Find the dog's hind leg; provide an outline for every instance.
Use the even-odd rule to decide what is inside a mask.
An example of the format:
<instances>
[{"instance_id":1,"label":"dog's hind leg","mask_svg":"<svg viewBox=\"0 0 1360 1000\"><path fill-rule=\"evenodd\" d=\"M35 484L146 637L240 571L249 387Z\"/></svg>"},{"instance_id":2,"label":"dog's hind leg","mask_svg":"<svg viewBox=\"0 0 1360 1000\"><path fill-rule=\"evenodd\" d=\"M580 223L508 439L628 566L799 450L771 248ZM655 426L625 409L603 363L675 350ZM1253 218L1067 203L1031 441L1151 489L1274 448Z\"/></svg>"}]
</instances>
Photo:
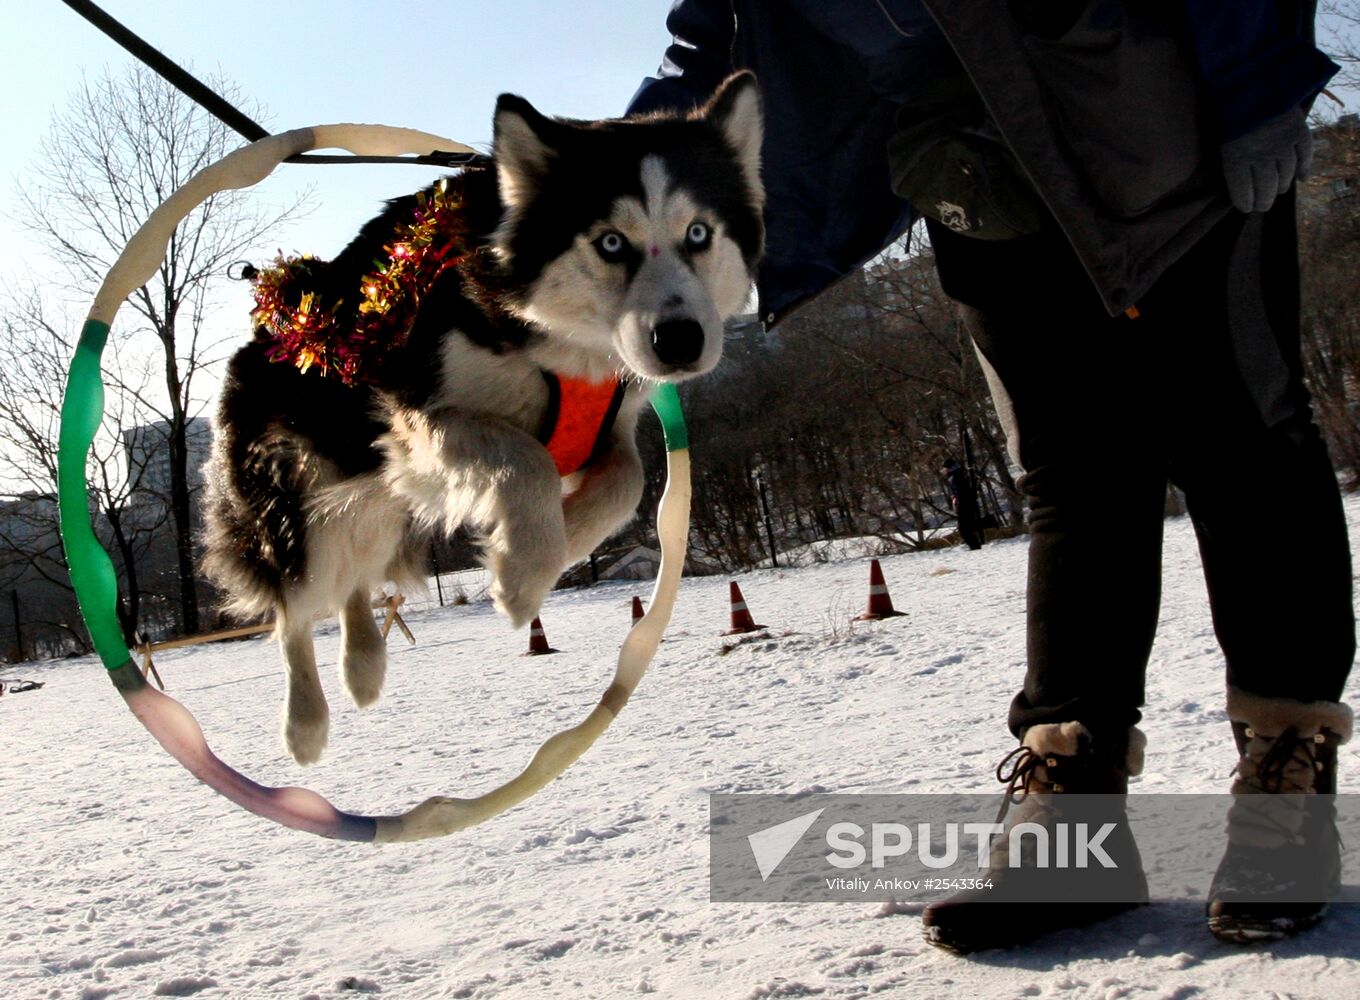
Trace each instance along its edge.
<instances>
[{"instance_id":1,"label":"dog's hind leg","mask_svg":"<svg viewBox=\"0 0 1360 1000\"><path fill-rule=\"evenodd\" d=\"M321 687L315 659L310 616L301 616L296 623L281 613L279 617L278 634L287 675L283 735L286 748L299 764L308 765L319 759L328 739L329 711L325 695Z\"/></svg>"},{"instance_id":2,"label":"dog's hind leg","mask_svg":"<svg viewBox=\"0 0 1360 1000\"><path fill-rule=\"evenodd\" d=\"M355 705L361 708L369 706L377 700L383 688L386 668L386 646L372 613L369 588L361 587L352 593L341 610L341 631L340 674L344 685Z\"/></svg>"}]
</instances>

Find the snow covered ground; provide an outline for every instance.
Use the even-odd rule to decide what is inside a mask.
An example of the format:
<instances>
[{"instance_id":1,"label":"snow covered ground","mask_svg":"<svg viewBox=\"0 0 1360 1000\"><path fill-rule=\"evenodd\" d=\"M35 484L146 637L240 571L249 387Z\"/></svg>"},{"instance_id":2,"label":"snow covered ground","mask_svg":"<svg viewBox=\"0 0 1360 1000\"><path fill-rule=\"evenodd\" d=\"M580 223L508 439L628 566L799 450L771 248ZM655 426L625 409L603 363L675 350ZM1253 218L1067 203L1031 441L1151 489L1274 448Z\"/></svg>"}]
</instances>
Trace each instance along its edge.
<instances>
[{"instance_id":1,"label":"snow covered ground","mask_svg":"<svg viewBox=\"0 0 1360 1000\"><path fill-rule=\"evenodd\" d=\"M47 682L43 690L0 698L0 997L324 997L353 992L394 997L869 997L1360 997L1360 906L1339 907L1325 926L1295 941L1253 950L1218 944L1203 930L1199 903L1163 904L1019 951L957 959L922 943L918 915L878 904L740 905L708 902L706 814L710 791L992 791L991 767L1011 743L1000 719L1022 671L1024 538L970 552L954 549L883 560L894 602L911 617L849 626L865 597L867 569L861 558L740 578L749 605L773 637L722 654L726 579L687 580L667 642L627 710L591 753L542 796L479 829L436 842L380 847L329 842L275 827L234 808L183 773L139 728L91 659L5 670ZM394 637L387 697L364 714L346 705L334 676L334 629L318 640L333 711L331 745L322 763L302 774L283 754L276 732L282 676L267 640L214 645L157 657L170 691L198 716L219 754L264 783L310 785L344 809L396 812L429 795L477 792L517 771L543 735L579 720L603 690L627 627L632 584L552 594L542 616L557 657L522 658L526 640L481 604L413 612L414 648ZM1222 705L1222 675L1188 521L1168 521L1163 622L1150 670L1146 791L1223 791L1234 759ZM1342 790L1360 788L1360 743L1342 749ZM1360 535L1360 498L1349 499L1352 531ZM1354 859L1348 896L1360 900Z\"/></svg>"}]
</instances>

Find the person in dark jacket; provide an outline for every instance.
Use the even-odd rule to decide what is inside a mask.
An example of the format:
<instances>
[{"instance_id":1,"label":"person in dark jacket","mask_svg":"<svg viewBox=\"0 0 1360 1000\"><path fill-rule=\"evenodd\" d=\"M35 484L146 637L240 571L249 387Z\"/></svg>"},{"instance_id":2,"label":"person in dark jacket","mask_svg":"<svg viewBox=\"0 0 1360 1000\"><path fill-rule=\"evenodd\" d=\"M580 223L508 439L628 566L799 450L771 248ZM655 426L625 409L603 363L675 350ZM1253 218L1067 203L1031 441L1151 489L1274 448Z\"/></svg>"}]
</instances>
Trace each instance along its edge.
<instances>
[{"instance_id":1,"label":"person in dark jacket","mask_svg":"<svg viewBox=\"0 0 1360 1000\"><path fill-rule=\"evenodd\" d=\"M945 478L951 505L956 517L960 539L972 550L982 549L984 542L984 533L979 514L977 493L968 470L952 458L947 460L941 470Z\"/></svg>"},{"instance_id":2,"label":"person in dark jacket","mask_svg":"<svg viewBox=\"0 0 1360 1000\"><path fill-rule=\"evenodd\" d=\"M1009 793L1027 790L1018 818L1046 822L1062 814L1060 791L1123 793L1141 766L1144 674L1157 623L1163 505L1168 479L1184 490L1198 537L1217 634L1227 662L1228 715L1239 752L1230 845L1210 892L1209 929L1230 941L1278 937L1315 923L1338 882L1336 832L1325 807L1270 818L1278 836L1243 849L1254 802L1323 802L1335 785L1336 746L1350 737L1351 711L1339 700L1355 654L1349 546L1338 487L1301 380L1293 180L1307 171L1311 147L1305 112L1337 67L1313 45L1314 4L1305 0L1190 0L1172 5L1113 0L678 0L667 21L675 40L628 112L697 105L734 68L754 69L761 82L767 127L763 153L768 251L756 282L762 319L769 326L899 238L924 215L940 279L978 348L1029 504L1028 670L1008 716L1017 740ZM1108 905L1031 904L1021 910L989 901L1024 896L1015 888L933 904L923 918L929 940L958 951L1008 944L1124 910L1146 894L1131 837L1118 844L1136 875L1111 885ZM1242 477L1295 484L1291 543L1261 547L1251 508L1240 500ZM1272 895L1267 872L1275 859L1306 860L1302 905ZM1303 848L1279 830L1307 831ZM1185 759L1165 767L1219 766Z\"/></svg>"}]
</instances>

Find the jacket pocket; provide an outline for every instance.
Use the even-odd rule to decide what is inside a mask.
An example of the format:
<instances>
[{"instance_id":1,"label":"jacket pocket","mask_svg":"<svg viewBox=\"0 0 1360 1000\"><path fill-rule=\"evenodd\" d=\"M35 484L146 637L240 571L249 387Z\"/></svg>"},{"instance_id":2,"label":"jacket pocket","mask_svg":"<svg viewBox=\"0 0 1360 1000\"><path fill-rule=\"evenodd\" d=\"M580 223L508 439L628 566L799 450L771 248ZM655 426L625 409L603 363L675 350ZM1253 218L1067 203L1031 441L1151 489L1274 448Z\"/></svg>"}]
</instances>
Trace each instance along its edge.
<instances>
[{"instance_id":1,"label":"jacket pocket","mask_svg":"<svg viewBox=\"0 0 1360 1000\"><path fill-rule=\"evenodd\" d=\"M1038 33L1025 34L1023 42L1030 65L1077 166L1105 208L1118 217L1136 217L1193 185L1213 161L1206 144L1197 84L1189 44L1178 18L1162 5L1143 5L1112 0L1091 0L1062 35L1049 39Z\"/></svg>"},{"instance_id":2,"label":"jacket pocket","mask_svg":"<svg viewBox=\"0 0 1360 1000\"><path fill-rule=\"evenodd\" d=\"M1043 205L1027 181L1017 161L990 122L965 124L945 118L929 120L898 131L888 142L889 165L894 193L908 200L918 212L963 235L986 240L1008 240L1035 233L1041 230L1044 216Z\"/></svg>"}]
</instances>

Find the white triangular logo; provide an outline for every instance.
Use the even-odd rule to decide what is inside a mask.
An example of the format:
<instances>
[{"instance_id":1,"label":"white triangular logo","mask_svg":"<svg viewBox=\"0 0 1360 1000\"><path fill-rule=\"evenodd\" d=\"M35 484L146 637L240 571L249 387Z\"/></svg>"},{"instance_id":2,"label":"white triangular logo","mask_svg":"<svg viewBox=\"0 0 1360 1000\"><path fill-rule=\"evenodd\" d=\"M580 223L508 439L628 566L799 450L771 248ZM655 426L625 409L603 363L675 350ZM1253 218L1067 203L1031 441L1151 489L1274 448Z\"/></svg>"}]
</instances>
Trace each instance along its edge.
<instances>
[{"instance_id":1,"label":"white triangular logo","mask_svg":"<svg viewBox=\"0 0 1360 1000\"><path fill-rule=\"evenodd\" d=\"M766 881L816 821L824 809L818 810L765 829L748 836L748 842L761 874L762 882Z\"/></svg>"}]
</instances>

